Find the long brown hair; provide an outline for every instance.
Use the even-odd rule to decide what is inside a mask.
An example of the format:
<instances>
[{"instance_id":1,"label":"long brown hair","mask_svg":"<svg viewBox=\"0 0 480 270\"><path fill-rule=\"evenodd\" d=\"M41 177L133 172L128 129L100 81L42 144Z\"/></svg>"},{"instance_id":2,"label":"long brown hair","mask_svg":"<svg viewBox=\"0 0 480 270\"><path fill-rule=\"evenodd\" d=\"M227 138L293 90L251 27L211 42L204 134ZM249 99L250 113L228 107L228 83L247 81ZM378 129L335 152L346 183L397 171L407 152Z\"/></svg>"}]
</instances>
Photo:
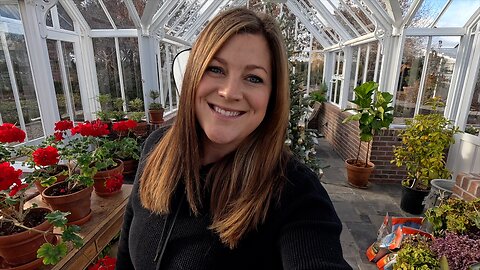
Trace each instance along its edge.
<instances>
[{"instance_id":1,"label":"long brown hair","mask_svg":"<svg viewBox=\"0 0 480 270\"><path fill-rule=\"evenodd\" d=\"M259 14L244 8L236 8L224 12L215 17L206 27L199 36L193 47L189 57L184 77L177 116L174 124L151 152L148 157L140 179L140 197L142 205L156 213L164 214L169 213L173 195L179 182L183 180L187 200L193 212L197 214L203 203L202 198L206 187L210 192L210 212L213 220L210 228L216 232L224 244L233 249L243 236L265 220L270 204L280 193L284 177L284 169L289 155L284 145L289 114L289 95L287 57L282 35L274 19L264 14ZM203 133L195 116L195 93L203 74L212 58L232 36L244 33L259 34L265 37L271 49L272 73L272 90L266 114L262 122L239 146L236 150L214 164L207 176L206 182L200 179L200 162L202 154L201 137Z\"/></svg>"}]
</instances>

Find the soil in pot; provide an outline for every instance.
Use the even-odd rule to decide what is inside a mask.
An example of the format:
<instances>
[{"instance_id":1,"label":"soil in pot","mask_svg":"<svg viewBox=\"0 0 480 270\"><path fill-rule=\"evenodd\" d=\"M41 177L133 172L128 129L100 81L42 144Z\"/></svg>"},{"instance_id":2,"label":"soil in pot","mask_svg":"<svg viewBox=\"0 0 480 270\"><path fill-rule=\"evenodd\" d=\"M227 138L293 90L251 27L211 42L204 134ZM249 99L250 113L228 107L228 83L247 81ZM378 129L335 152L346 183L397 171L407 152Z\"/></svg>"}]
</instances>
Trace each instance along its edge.
<instances>
[{"instance_id":1,"label":"soil in pot","mask_svg":"<svg viewBox=\"0 0 480 270\"><path fill-rule=\"evenodd\" d=\"M13 267L32 263L37 260L36 253L40 246L47 242L54 243L56 242L56 237L52 234L45 235L40 233L13 226L13 224L8 222L2 222L0 228L0 255L3 259L1 263L4 266ZM51 211L45 208L34 208L28 213L23 224L28 227L34 228L41 231L53 231L53 226L45 220L45 216Z\"/></svg>"},{"instance_id":2,"label":"soil in pot","mask_svg":"<svg viewBox=\"0 0 480 270\"><path fill-rule=\"evenodd\" d=\"M68 172L68 167L65 165L59 165L55 167L55 170L52 174L51 172L51 176L55 176L57 179L55 183L58 183L63 181L67 178L68 174L69 173L64 173L65 171ZM46 187L43 187L40 182L41 181L35 181L34 183L36 187L40 194L41 194Z\"/></svg>"}]
</instances>

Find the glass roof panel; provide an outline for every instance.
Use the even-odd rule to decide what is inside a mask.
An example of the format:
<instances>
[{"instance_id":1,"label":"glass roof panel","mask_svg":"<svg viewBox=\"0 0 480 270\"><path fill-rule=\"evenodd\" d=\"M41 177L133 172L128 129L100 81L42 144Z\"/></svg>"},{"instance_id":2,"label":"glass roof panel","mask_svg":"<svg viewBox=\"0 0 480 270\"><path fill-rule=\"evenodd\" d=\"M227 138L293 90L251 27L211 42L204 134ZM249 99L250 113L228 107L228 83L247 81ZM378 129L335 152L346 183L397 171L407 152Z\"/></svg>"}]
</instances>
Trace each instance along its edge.
<instances>
[{"instance_id":1,"label":"glass roof panel","mask_svg":"<svg viewBox=\"0 0 480 270\"><path fill-rule=\"evenodd\" d=\"M4 17L7 18L20 20L20 14L17 6L15 5L2 4L1 6L0 4L0 17Z\"/></svg>"},{"instance_id":2,"label":"glass roof panel","mask_svg":"<svg viewBox=\"0 0 480 270\"><path fill-rule=\"evenodd\" d=\"M98 0L73 0L79 10L89 25L93 29L111 29L113 28L103 10Z\"/></svg>"},{"instance_id":3,"label":"glass roof panel","mask_svg":"<svg viewBox=\"0 0 480 270\"><path fill-rule=\"evenodd\" d=\"M58 17L60 25L60 28L66 30L74 31L74 26L73 21L67 13L63 7L60 3L57 3L57 7Z\"/></svg>"},{"instance_id":4,"label":"glass roof panel","mask_svg":"<svg viewBox=\"0 0 480 270\"><path fill-rule=\"evenodd\" d=\"M54 27L53 26L53 24L51 12L52 11L51 9L47 12L46 19L46 26Z\"/></svg>"},{"instance_id":5,"label":"glass roof panel","mask_svg":"<svg viewBox=\"0 0 480 270\"><path fill-rule=\"evenodd\" d=\"M207 0L203 0L202 2L198 1L194 1L190 4L194 7L192 7L187 11L185 11L185 16L181 16L172 26L172 27L169 32L169 34L171 34L175 36L181 36L186 32L188 31L189 27L191 27L193 23L197 20L200 15L199 11L203 5L204 5Z\"/></svg>"},{"instance_id":6,"label":"glass roof panel","mask_svg":"<svg viewBox=\"0 0 480 270\"><path fill-rule=\"evenodd\" d=\"M447 8L444 14L440 18L435 26L440 27L463 27L470 18L479 7L480 9L480 0L454 0Z\"/></svg>"},{"instance_id":7,"label":"glass roof panel","mask_svg":"<svg viewBox=\"0 0 480 270\"><path fill-rule=\"evenodd\" d=\"M133 0L133 3L140 17L142 16L145 6L147 0Z\"/></svg>"},{"instance_id":8,"label":"glass roof panel","mask_svg":"<svg viewBox=\"0 0 480 270\"><path fill-rule=\"evenodd\" d=\"M424 0L420 8L414 16L411 22L408 26L411 27L430 27L431 25L440 14L443 8L448 0ZM477 1L475 0L467 0L470 1Z\"/></svg>"},{"instance_id":9,"label":"glass roof panel","mask_svg":"<svg viewBox=\"0 0 480 270\"><path fill-rule=\"evenodd\" d=\"M103 1L110 15L114 22L116 27L120 29L133 29L136 27L135 26L133 22L130 18L128 11L125 5L122 0L105 0L107 1Z\"/></svg>"}]
</instances>

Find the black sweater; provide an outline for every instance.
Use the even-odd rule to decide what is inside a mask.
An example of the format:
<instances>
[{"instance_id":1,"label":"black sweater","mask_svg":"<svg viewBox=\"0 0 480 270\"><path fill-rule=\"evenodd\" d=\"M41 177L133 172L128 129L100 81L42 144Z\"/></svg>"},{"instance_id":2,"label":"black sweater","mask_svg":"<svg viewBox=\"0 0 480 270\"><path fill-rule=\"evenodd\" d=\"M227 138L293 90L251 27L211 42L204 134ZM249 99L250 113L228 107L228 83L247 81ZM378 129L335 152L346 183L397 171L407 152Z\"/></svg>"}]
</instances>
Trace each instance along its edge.
<instances>
[{"instance_id":1,"label":"black sweater","mask_svg":"<svg viewBox=\"0 0 480 270\"><path fill-rule=\"evenodd\" d=\"M247 233L235 249L231 250L220 242L219 236L207 228L212 223L208 213L197 216L192 214L185 199L177 194L171 215L157 215L142 207L139 197L138 173L127 205L120 239L116 269L120 270L127 269L147 270L152 269L193 269L197 270L236 269L352 269L344 260L339 238L342 227L328 195L313 172L299 162L292 159L288 164L287 171L288 180L283 189L279 204L273 203L265 223L258 226L257 230ZM142 155L143 159L161 137L163 132L159 131L152 134L147 140ZM171 229L171 233L166 244L165 241ZM182 199L181 208L177 207ZM141 161L139 171L143 166Z\"/></svg>"}]
</instances>

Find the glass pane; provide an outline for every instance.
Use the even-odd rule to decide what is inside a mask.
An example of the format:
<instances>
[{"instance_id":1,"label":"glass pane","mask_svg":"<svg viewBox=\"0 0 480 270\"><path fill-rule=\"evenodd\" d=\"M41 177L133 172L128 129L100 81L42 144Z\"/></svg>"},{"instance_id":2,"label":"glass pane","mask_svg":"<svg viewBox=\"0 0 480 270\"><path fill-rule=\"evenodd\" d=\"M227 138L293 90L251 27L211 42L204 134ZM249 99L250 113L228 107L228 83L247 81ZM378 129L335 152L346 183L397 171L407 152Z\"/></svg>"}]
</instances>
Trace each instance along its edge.
<instances>
[{"instance_id":1,"label":"glass pane","mask_svg":"<svg viewBox=\"0 0 480 270\"><path fill-rule=\"evenodd\" d=\"M11 19L20 20L21 20L19 10L17 5L0 4L0 17L3 17Z\"/></svg>"},{"instance_id":2,"label":"glass pane","mask_svg":"<svg viewBox=\"0 0 480 270\"><path fill-rule=\"evenodd\" d=\"M467 120L467 125L465 129L465 131L475 135L478 135L480 131L480 72L477 76L476 84L475 86L471 104L470 109Z\"/></svg>"},{"instance_id":3,"label":"glass pane","mask_svg":"<svg viewBox=\"0 0 480 270\"><path fill-rule=\"evenodd\" d=\"M137 38L119 38L120 55L122 66L124 85L126 99L127 105L130 100L137 98L143 99L142 83L140 65L138 45Z\"/></svg>"},{"instance_id":4,"label":"glass pane","mask_svg":"<svg viewBox=\"0 0 480 270\"><path fill-rule=\"evenodd\" d=\"M463 27L470 18L478 8L480 8L480 0L456 0L451 2L451 3L448 7L445 12L440 18L436 25L438 27Z\"/></svg>"},{"instance_id":5,"label":"glass pane","mask_svg":"<svg viewBox=\"0 0 480 270\"><path fill-rule=\"evenodd\" d=\"M35 139L44 136L43 127L41 119L36 95L28 56L23 33L22 34L8 33L6 36L7 44L14 69L20 102L24 120L25 122L27 135L29 140Z\"/></svg>"},{"instance_id":6,"label":"glass pane","mask_svg":"<svg viewBox=\"0 0 480 270\"><path fill-rule=\"evenodd\" d=\"M430 107L423 105L429 99L433 97L441 97L444 102L446 102L454 68L456 61L456 57L458 49L457 45L460 41L460 37L432 37L432 45L429 54L427 69L427 71L423 93L421 101L421 109L419 113L425 114L430 112ZM447 47L443 40L447 39L451 45ZM445 108L440 108L438 109L442 110Z\"/></svg>"},{"instance_id":7,"label":"glass pane","mask_svg":"<svg viewBox=\"0 0 480 270\"><path fill-rule=\"evenodd\" d=\"M413 118L419 89L422 70L425 58L424 54L428 38L424 37L407 37L405 41L401 67L400 66L399 83L396 94L394 116L394 123L404 123L404 118Z\"/></svg>"},{"instance_id":8,"label":"glass pane","mask_svg":"<svg viewBox=\"0 0 480 270\"><path fill-rule=\"evenodd\" d=\"M103 1L103 2L107 8L107 9L117 28L122 29L131 29L135 28L133 21L130 18L130 16L126 7L122 0L106 0L108 1Z\"/></svg>"},{"instance_id":9,"label":"glass pane","mask_svg":"<svg viewBox=\"0 0 480 270\"><path fill-rule=\"evenodd\" d=\"M51 11L50 9L47 13L46 20L46 26L48 26L53 27L53 23L52 18Z\"/></svg>"},{"instance_id":10,"label":"glass pane","mask_svg":"<svg viewBox=\"0 0 480 270\"><path fill-rule=\"evenodd\" d=\"M178 105L177 96L178 90L173 76L170 76L170 82L172 89L172 103L174 107L177 107ZM177 53L177 47L175 46L171 46L171 53L170 58L172 62L174 58ZM170 68L171 70L171 67Z\"/></svg>"},{"instance_id":11,"label":"glass pane","mask_svg":"<svg viewBox=\"0 0 480 270\"><path fill-rule=\"evenodd\" d=\"M69 94L71 99L70 103L71 103L75 121L84 121L84 116L79 84L78 79L74 48L73 43L61 41L61 46L62 44L63 57L66 70L68 89L70 90Z\"/></svg>"},{"instance_id":12,"label":"glass pane","mask_svg":"<svg viewBox=\"0 0 480 270\"><path fill-rule=\"evenodd\" d=\"M60 66L57 51L57 41L53 40L47 40L47 46L49 54L49 58L52 71L52 75L54 83L55 91L60 117L60 119L70 119L67 109L67 104L65 96L63 92Z\"/></svg>"},{"instance_id":13,"label":"glass pane","mask_svg":"<svg viewBox=\"0 0 480 270\"><path fill-rule=\"evenodd\" d=\"M119 78L117 61L115 47L115 43L114 38L94 38L93 43L96 67L99 90L99 94L110 94L112 98L121 98L121 91Z\"/></svg>"},{"instance_id":14,"label":"glass pane","mask_svg":"<svg viewBox=\"0 0 480 270\"><path fill-rule=\"evenodd\" d=\"M4 52L2 47L0 47L0 95L2 102L0 102L0 108L1 120L4 122L15 123L19 123L19 120L12 88Z\"/></svg>"},{"instance_id":15,"label":"glass pane","mask_svg":"<svg viewBox=\"0 0 480 270\"><path fill-rule=\"evenodd\" d=\"M370 49L369 54L368 64L367 75L366 81L374 81L375 77L375 67L376 63L377 53L379 53L377 44L375 43L369 43L369 45L368 45Z\"/></svg>"},{"instance_id":16,"label":"glass pane","mask_svg":"<svg viewBox=\"0 0 480 270\"><path fill-rule=\"evenodd\" d=\"M58 16L59 18L60 28L65 30L74 31L74 25L72 20L63 7L59 2L57 5Z\"/></svg>"},{"instance_id":17,"label":"glass pane","mask_svg":"<svg viewBox=\"0 0 480 270\"><path fill-rule=\"evenodd\" d=\"M143 17L142 16L145 6L147 0L134 0L133 2L136 9L138 13L139 17Z\"/></svg>"},{"instance_id":18,"label":"glass pane","mask_svg":"<svg viewBox=\"0 0 480 270\"><path fill-rule=\"evenodd\" d=\"M351 50L353 50L352 59L352 64L351 69L350 80L348 90L347 100L353 100L353 89L357 87L358 81L357 65L358 57L358 52L360 48L361 47L355 47ZM356 82L356 78L357 80L357 85Z\"/></svg>"},{"instance_id":19,"label":"glass pane","mask_svg":"<svg viewBox=\"0 0 480 270\"><path fill-rule=\"evenodd\" d=\"M366 61L366 57L367 45L363 45L359 47L360 53L360 55L358 73L357 86L365 82L364 79L365 65Z\"/></svg>"},{"instance_id":20,"label":"glass pane","mask_svg":"<svg viewBox=\"0 0 480 270\"><path fill-rule=\"evenodd\" d=\"M98 0L91 0L87 1L81 0L73 0L77 7L80 11L85 19L92 29L111 29L113 28L101 7Z\"/></svg>"},{"instance_id":21,"label":"glass pane","mask_svg":"<svg viewBox=\"0 0 480 270\"><path fill-rule=\"evenodd\" d=\"M324 57L324 53L313 52L311 58L312 63L311 64L310 85L310 91L313 91L320 90L322 84L323 78Z\"/></svg>"},{"instance_id":22,"label":"glass pane","mask_svg":"<svg viewBox=\"0 0 480 270\"><path fill-rule=\"evenodd\" d=\"M441 12L445 4L449 0L424 0L421 6L412 19L411 23L407 26L412 27L429 27L434 21ZM468 0L466 1L472 1ZM477 0L472 0L475 1Z\"/></svg>"}]
</instances>

